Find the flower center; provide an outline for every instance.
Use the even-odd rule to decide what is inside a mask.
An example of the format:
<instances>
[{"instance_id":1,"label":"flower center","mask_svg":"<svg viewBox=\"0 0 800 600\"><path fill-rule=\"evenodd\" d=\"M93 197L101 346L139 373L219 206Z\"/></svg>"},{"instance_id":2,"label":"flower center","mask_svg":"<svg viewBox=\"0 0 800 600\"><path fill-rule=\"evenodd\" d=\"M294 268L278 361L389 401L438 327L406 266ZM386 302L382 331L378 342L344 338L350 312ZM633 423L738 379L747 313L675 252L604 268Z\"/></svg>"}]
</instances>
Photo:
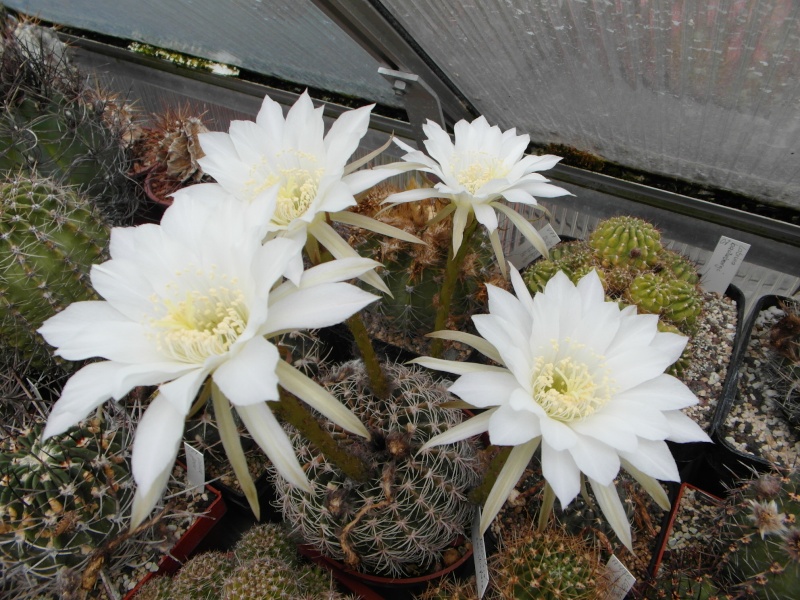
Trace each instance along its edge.
<instances>
[{"instance_id":1,"label":"flower center","mask_svg":"<svg viewBox=\"0 0 800 600\"><path fill-rule=\"evenodd\" d=\"M219 285L213 285L216 276L212 271L209 278L213 284L203 290L187 290L182 299L162 298L153 298L154 304L161 305L166 313L162 318L153 320L152 324L156 337L158 349L176 360L194 364L203 363L208 357L221 355L227 352L244 330L249 316L243 293L236 286L237 281L223 276Z\"/></svg>"},{"instance_id":2,"label":"flower center","mask_svg":"<svg viewBox=\"0 0 800 600\"><path fill-rule=\"evenodd\" d=\"M594 413L607 403L612 395L612 382L601 361L593 360L591 365L572 356L566 356L547 363L541 358L535 367L532 379L533 398L551 418L564 422L578 421ZM580 348L573 345L574 350Z\"/></svg>"},{"instance_id":3,"label":"flower center","mask_svg":"<svg viewBox=\"0 0 800 600\"><path fill-rule=\"evenodd\" d=\"M275 185L279 185L276 209L272 219L273 224L283 227L287 226L295 219L303 215L317 196L320 180L325 169L318 167L318 161L316 156L293 149L288 149L276 154L278 165L268 165L264 159L251 168L251 179L247 182L253 196Z\"/></svg>"},{"instance_id":4,"label":"flower center","mask_svg":"<svg viewBox=\"0 0 800 600\"><path fill-rule=\"evenodd\" d=\"M482 152L473 152L455 158L453 164L453 170L457 180L470 194L474 194L489 181L505 177L509 171L498 158Z\"/></svg>"}]
</instances>

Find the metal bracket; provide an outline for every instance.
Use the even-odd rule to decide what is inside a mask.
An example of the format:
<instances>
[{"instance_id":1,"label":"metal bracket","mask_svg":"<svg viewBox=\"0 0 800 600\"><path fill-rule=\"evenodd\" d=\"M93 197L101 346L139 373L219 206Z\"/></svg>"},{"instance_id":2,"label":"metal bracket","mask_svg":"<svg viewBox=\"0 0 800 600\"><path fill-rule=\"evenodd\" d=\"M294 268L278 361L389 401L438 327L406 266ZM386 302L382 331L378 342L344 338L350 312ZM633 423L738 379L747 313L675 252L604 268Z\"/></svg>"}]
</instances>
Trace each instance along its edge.
<instances>
[{"instance_id":1,"label":"metal bracket","mask_svg":"<svg viewBox=\"0 0 800 600\"><path fill-rule=\"evenodd\" d=\"M414 137L419 148L423 147L422 142L426 137L422 129L423 124L428 120L432 120L444 128L445 124L441 103L436 93L417 75L382 67L378 67L378 73L389 81L396 95L402 97Z\"/></svg>"}]
</instances>

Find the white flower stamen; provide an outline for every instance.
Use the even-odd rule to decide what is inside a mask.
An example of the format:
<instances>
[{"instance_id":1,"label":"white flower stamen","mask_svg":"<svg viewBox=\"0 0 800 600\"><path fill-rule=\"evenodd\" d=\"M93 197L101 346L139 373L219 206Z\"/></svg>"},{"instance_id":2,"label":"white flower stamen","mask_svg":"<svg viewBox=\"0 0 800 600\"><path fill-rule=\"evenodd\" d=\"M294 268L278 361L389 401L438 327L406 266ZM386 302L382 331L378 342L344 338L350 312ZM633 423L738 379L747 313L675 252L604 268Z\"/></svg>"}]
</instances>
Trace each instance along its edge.
<instances>
[{"instance_id":1,"label":"white flower stamen","mask_svg":"<svg viewBox=\"0 0 800 600\"><path fill-rule=\"evenodd\" d=\"M241 290L235 287L236 279L224 281L228 278L222 276L223 285L212 285L202 290L195 289L187 291L182 299L176 300L169 298L154 298L153 303L162 307L161 312L166 308L166 314L161 319L152 319L151 324L158 349L175 360L190 363L202 363L211 356L218 356L226 353L245 329L249 315L244 296ZM208 278L211 283L215 279L213 271Z\"/></svg>"},{"instance_id":2,"label":"white flower stamen","mask_svg":"<svg viewBox=\"0 0 800 600\"><path fill-rule=\"evenodd\" d=\"M607 371L602 365L602 361L598 361L590 366L573 356L569 355L549 361L541 357L534 364L532 379L533 398L551 418L566 423L580 420L594 413L611 400L613 393L613 385ZM570 350L586 350L572 344ZM558 345L554 340L553 344L556 349Z\"/></svg>"}]
</instances>

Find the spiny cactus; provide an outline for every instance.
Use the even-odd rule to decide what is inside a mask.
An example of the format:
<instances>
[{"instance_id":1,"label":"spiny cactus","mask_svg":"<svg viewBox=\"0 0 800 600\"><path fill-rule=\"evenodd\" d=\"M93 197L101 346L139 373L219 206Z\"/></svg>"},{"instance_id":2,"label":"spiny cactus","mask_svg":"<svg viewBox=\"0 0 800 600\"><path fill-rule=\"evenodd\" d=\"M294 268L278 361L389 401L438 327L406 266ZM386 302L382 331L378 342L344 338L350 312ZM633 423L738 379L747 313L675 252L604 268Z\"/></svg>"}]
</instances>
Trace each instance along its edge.
<instances>
[{"instance_id":1,"label":"spiny cactus","mask_svg":"<svg viewBox=\"0 0 800 600\"><path fill-rule=\"evenodd\" d=\"M743 483L728 495L723 518L720 523L723 561L736 586L750 597L766 600L784 600L797 597L797 593L800 588L800 467L796 466L788 471L765 474Z\"/></svg>"},{"instance_id":2,"label":"spiny cactus","mask_svg":"<svg viewBox=\"0 0 800 600\"><path fill-rule=\"evenodd\" d=\"M238 566L225 581L223 587L223 595L226 600L259 600L265 598L295 600L301 596L302 591L297 582L295 573L286 568L286 563L270 558L258 559Z\"/></svg>"},{"instance_id":3,"label":"spiny cactus","mask_svg":"<svg viewBox=\"0 0 800 600\"><path fill-rule=\"evenodd\" d=\"M423 593L415 596L415 600L479 600L476 588L475 578L474 576L467 581L448 577L436 580L430 583ZM488 595L484 596L487 600L492 600L491 591Z\"/></svg>"},{"instance_id":4,"label":"spiny cactus","mask_svg":"<svg viewBox=\"0 0 800 600\"><path fill-rule=\"evenodd\" d=\"M776 388L779 393L776 401L787 421L796 428L800 429L800 302L786 300L779 305L785 314L770 329L770 344L775 353L771 355L770 366L775 375Z\"/></svg>"},{"instance_id":5,"label":"spiny cactus","mask_svg":"<svg viewBox=\"0 0 800 600\"><path fill-rule=\"evenodd\" d=\"M213 551L197 555L187 562L174 577L170 586L168 598L187 600L217 600L220 596L220 591L223 587L225 582L235 569L236 565L235 561L226 554L218 551Z\"/></svg>"},{"instance_id":6,"label":"spiny cactus","mask_svg":"<svg viewBox=\"0 0 800 600\"><path fill-rule=\"evenodd\" d=\"M423 240L426 244L413 244L363 230L350 230L350 243L363 256L371 255L384 265L379 274L393 294L383 296L380 301L367 310L379 317L379 324L374 329L385 328L385 332L375 331L386 341L415 352L425 352L428 343L423 336L433 331L449 249L452 245L452 232L449 218L429 225L428 221L447 205L445 201L436 199L400 204L387 209L379 204L390 194L398 189L386 185L378 187L360 200L357 211L415 235ZM479 231L470 240L453 298L447 329L461 329L475 312L485 305L486 300L484 283L491 283L504 287L503 279L494 262L494 255L487 238ZM409 190L417 185L411 182Z\"/></svg>"},{"instance_id":7,"label":"spiny cactus","mask_svg":"<svg viewBox=\"0 0 800 600\"><path fill-rule=\"evenodd\" d=\"M281 523L264 523L252 527L246 531L234 547L234 555L239 562L246 562L265 556L270 556L291 564L298 562L296 543L292 538L287 527Z\"/></svg>"},{"instance_id":8,"label":"spiny cactus","mask_svg":"<svg viewBox=\"0 0 800 600\"><path fill-rule=\"evenodd\" d=\"M88 277L90 266L103 261L109 233L106 224L72 191L56 185L49 180L20 175L0 182L0 254L5 258L0 265L0 308L2 315L0 326L0 342L6 353L14 353L40 370L54 366L51 354L37 330L46 319L73 302L96 298Z\"/></svg>"},{"instance_id":9,"label":"spiny cactus","mask_svg":"<svg viewBox=\"0 0 800 600\"><path fill-rule=\"evenodd\" d=\"M640 269L646 266L652 267L657 263L659 255L663 249L660 232L652 225L640 219L627 216L619 216L602 221L589 237L589 244L595 251L599 257L603 266L629 266Z\"/></svg>"},{"instance_id":10,"label":"spiny cactus","mask_svg":"<svg viewBox=\"0 0 800 600\"><path fill-rule=\"evenodd\" d=\"M0 446L0 554L4 581L31 586L45 582L57 587L59 579L67 569L82 574L92 551L127 527L129 519L129 506L133 496L133 484L128 465L121 451L127 444L127 431L106 424L98 419L92 419L62 435L41 442L42 426L36 426L4 440Z\"/></svg>"},{"instance_id":11,"label":"spiny cactus","mask_svg":"<svg viewBox=\"0 0 800 600\"><path fill-rule=\"evenodd\" d=\"M111 117L110 110L127 105L118 101L118 97L88 85L88 77L70 64L66 50L53 34L42 28L27 23L24 28L8 27L1 40L3 51L0 57L0 99L3 109L0 119L0 172L9 175L24 171L50 177L61 184L75 187L116 224L129 224L138 204L137 198L127 174L129 162L126 146L128 119Z\"/></svg>"},{"instance_id":12,"label":"spiny cactus","mask_svg":"<svg viewBox=\"0 0 800 600\"><path fill-rule=\"evenodd\" d=\"M199 140L198 134L208 132L202 115L193 115L188 106L181 108L168 108L164 112L153 115L153 122L136 142L133 149L134 161L139 169L150 171L147 177L146 184L150 189L151 194L164 204L171 204L169 195L185 185L208 179L197 161L204 156Z\"/></svg>"},{"instance_id":13,"label":"spiny cactus","mask_svg":"<svg viewBox=\"0 0 800 600\"><path fill-rule=\"evenodd\" d=\"M419 451L424 441L462 421L462 412L440 407L450 398L444 385L417 368L394 364L383 365L391 388L390 398L382 401L371 395L366 370L361 361L351 361L322 374L319 381L361 419L372 435L371 442L346 434L326 421L321 423L369 469L371 478L362 483L350 480L294 430L289 431L295 451L312 485L312 493L307 493L276 475L279 503L284 516L302 538L326 555L345 562L349 567L381 575L411 575L424 573L440 563L442 551L467 527L472 510L466 494L479 481L477 441L469 440Z\"/></svg>"},{"instance_id":14,"label":"spiny cactus","mask_svg":"<svg viewBox=\"0 0 800 600\"><path fill-rule=\"evenodd\" d=\"M702 310L703 299L695 285L681 279L670 279L655 273L645 273L636 277L631 283L626 294L626 299L639 307L641 311L660 315L679 326L689 327L695 323Z\"/></svg>"},{"instance_id":15,"label":"spiny cactus","mask_svg":"<svg viewBox=\"0 0 800 600\"><path fill-rule=\"evenodd\" d=\"M713 577L708 574L693 575L679 572L674 572L667 575L660 575L656 580L642 582L632 593L634 600L732 600L733 596L721 591Z\"/></svg>"},{"instance_id":16,"label":"spiny cactus","mask_svg":"<svg viewBox=\"0 0 800 600\"><path fill-rule=\"evenodd\" d=\"M605 597L606 585L601 576L602 566L597 549L583 538L570 535L557 528L550 528L540 532L533 526L519 531L506 541L492 559L491 568L492 579L496 598L503 600L535 599L540 600L598 600Z\"/></svg>"}]
</instances>

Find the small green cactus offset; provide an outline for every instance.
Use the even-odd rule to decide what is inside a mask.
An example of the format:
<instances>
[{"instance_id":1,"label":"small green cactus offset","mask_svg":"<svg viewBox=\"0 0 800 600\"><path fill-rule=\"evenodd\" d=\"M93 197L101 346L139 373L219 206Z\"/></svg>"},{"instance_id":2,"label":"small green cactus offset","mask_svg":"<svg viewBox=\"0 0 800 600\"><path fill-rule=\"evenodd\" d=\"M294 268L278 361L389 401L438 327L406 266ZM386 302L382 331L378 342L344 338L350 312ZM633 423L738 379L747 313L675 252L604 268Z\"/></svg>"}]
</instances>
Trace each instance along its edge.
<instances>
[{"instance_id":1,"label":"small green cactus offset","mask_svg":"<svg viewBox=\"0 0 800 600\"><path fill-rule=\"evenodd\" d=\"M29 586L49 582L56 586L65 569L80 573L86 568L91 552L127 528L133 492L133 484L128 464L121 451L127 446L127 430L108 426L98 419L93 419L63 434L41 442L42 426L33 427L17 436L5 438L0 446L0 555L4 581L26 582Z\"/></svg>"},{"instance_id":2,"label":"small green cactus offset","mask_svg":"<svg viewBox=\"0 0 800 600\"><path fill-rule=\"evenodd\" d=\"M91 264L103 262L110 232L105 222L72 191L58 186L49 180L19 176L0 182L0 254L5 257L0 268L0 308L2 315L0 326L0 343L6 352L14 353L37 368L45 370L54 365L48 346L36 331L44 321L73 302L96 298L88 278Z\"/></svg>"},{"instance_id":3,"label":"small green cactus offset","mask_svg":"<svg viewBox=\"0 0 800 600\"><path fill-rule=\"evenodd\" d=\"M656 264L663 249L660 232L652 225L643 220L627 216L619 216L603 220L589 237L589 245L593 248L600 259L602 266L628 266L640 269L646 266L651 267Z\"/></svg>"},{"instance_id":4,"label":"small green cactus offset","mask_svg":"<svg viewBox=\"0 0 800 600\"><path fill-rule=\"evenodd\" d=\"M789 471L766 474L743 483L729 494L721 524L721 535L723 562L737 589L742 591L744 596L766 600L785 600L796 597L800 586L800 469L797 465Z\"/></svg>"},{"instance_id":5,"label":"small green cactus offset","mask_svg":"<svg viewBox=\"0 0 800 600\"><path fill-rule=\"evenodd\" d=\"M626 299L632 303L637 305L641 311L660 315L669 321L685 328L693 326L702 311L703 299L695 285L681 279L670 279L655 273L645 273L636 277L631 283L626 294Z\"/></svg>"},{"instance_id":6,"label":"small green cactus offset","mask_svg":"<svg viewBox=\"0 0 800 600\"><path fill-rule=\"evenodd\" d=\"M366 482L352 481L337 467L327 460L295 430L289 431L295 451L314 489L309 493L276 476L279 502L284 516L301 538L328 556L346 563L349 567L380 575L405 576L422 574L441 563L443 552L468 526L473 507L467 499L468 492L479 480L477 441L471 440L419 450L428 439L460 422L463 418L460 411L440 407L442 403L451 399L444 384L437 381L420 369L396 364L383 365L391 388L389 398L380 401L370 393L366 370L359 360L334 367L319 380L366 425L373 438L369 441L346 434L328 422L324 423L334 437L368 468L370 475Z\"/></svg>"}]
</instances>

